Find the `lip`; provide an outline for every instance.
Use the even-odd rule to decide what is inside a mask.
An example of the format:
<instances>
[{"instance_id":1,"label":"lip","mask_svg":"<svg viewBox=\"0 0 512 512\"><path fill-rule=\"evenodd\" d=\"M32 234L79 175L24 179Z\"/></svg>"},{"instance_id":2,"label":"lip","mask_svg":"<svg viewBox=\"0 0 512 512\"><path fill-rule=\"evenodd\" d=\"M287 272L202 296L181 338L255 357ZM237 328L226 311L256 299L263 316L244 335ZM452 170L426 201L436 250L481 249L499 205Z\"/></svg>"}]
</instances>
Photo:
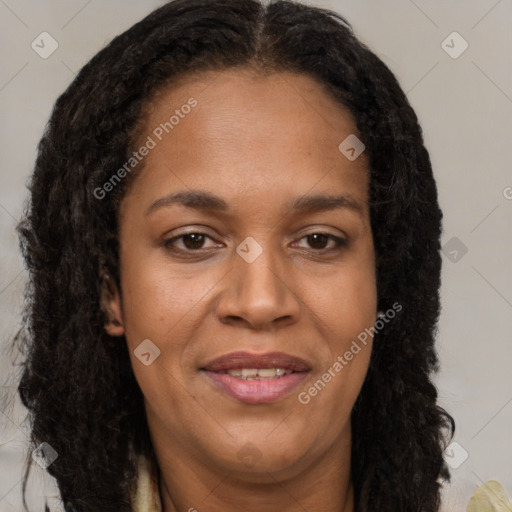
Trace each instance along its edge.
<instances>
[{"instance_id":1,"label":"lip","mask_svg":"<svg viewBox=\"0 0 512 512\"><path fill-rule=\"evenodd\" d=\"M261 354L253 354L246 352L233 352L215 359L200 369L201 371L216 388L237 400L247 404L258 404L275 402L282 399L291 393L306 377L311 369L303 359L280 352L272 352ZM256 368L260 369L271 368L283 368L294 373L280 377L258 380L243 380L223 372L243 368Z\"/></svg>"},{"instance_id":2,"label":"lip","mask_svg":"<svg viewBox=\"0 0 512 512\"><path fill-rule=\"evenodd\" d=\"M245 352L233 352L217 358L205 365L202 369L211 372L218 372L246 368L282 368L296 372L309 371L310 367L303 359L280 352L270 352L261 354Z\"/></svg>"}]
</instances>

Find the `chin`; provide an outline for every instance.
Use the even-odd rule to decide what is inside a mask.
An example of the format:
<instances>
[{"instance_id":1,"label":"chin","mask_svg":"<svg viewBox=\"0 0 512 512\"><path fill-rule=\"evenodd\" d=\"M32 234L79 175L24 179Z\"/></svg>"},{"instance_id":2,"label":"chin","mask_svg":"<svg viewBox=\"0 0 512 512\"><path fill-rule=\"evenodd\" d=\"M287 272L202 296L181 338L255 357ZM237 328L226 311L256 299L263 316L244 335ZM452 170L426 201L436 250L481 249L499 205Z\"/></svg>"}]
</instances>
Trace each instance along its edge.
<instances>
[{"instance_id":1,"label":"chin","mask_svg":"<svg viewBox=\"0 0 512 512\"><path fill-rule=\"evenodd\" d=\"M256 483L274 483L277 476L284 479L295 475L308 465L306 459L314 458L313 453L308 457L306 451L303 437L295 443L287 442L283 443L275 442L271 443L264 434L260 438L251 437L240 441L234 448L234 452L230 451L231 457L225 458L226 452L223 453L221 465L228 472L232 472L244 481Z\"/></svg>"}]
</instances>

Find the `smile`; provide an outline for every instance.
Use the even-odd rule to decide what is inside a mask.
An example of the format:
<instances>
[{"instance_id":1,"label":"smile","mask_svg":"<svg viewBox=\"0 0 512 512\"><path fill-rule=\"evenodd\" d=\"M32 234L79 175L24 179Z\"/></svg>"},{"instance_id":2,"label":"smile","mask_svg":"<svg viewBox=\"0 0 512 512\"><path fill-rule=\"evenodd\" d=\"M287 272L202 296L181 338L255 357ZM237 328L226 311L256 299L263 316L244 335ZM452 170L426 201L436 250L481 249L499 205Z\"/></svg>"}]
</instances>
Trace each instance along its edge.
<instances>
[{"instance_id":1,"label":"smile","mask_svg":"<svg viewBox=\"0 0 512 512\"><path fill-rule=\"evenodd\" d=\"M205 376L212 382L217 389L224 393L241 402L248 404L258 404L275 402L282 399L291 393L307 376L307 372L293 372L280 377L237 377L227 373L217 373L204 371Z\"/></svg>"},{"instance_id":2,"label":"smile","mask_svg":"<svg viewBox=\"0 0 512 512\"><path fill-rule=\"evenodd\" d=\"M306 377L310 370L308 364L302 359L286 354L275 352L264 354L252 354L239 352L226 355L216 359L203 367L201 371L217 390L241 402L248 404L258 404L275 402L282 399L291 393Z\"/></svg>"}]
</instances>

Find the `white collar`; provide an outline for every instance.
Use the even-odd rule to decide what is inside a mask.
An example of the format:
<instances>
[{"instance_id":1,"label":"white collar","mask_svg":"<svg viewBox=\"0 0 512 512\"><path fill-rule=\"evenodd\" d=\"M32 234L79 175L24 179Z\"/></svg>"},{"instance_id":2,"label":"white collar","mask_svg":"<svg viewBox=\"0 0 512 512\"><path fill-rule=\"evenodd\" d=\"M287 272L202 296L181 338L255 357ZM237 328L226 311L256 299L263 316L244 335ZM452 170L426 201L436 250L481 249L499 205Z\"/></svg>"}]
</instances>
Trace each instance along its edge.
<instances>
[{"instance_id":1,"label":"white collar","mask_svg":"<svg viewBox=\"0 0 512 512\"><path fill-rule=\"evenodd\" d=\"M138 468L137 480L135 488L131 495L131 500L133 512L162 512L162 507L158 481L158 471L154 464L144 455L139 455L137 464Z\"/></svg>"}]
</instances>

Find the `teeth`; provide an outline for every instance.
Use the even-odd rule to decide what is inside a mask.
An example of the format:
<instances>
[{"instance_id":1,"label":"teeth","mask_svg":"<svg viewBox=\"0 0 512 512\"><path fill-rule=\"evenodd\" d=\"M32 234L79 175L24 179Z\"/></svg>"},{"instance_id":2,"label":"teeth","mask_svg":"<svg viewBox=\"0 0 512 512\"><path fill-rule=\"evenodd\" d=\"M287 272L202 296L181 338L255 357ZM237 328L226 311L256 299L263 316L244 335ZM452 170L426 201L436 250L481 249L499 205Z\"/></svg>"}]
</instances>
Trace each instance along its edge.
<instances>
[{"instance_id":1,"label":"teeth","mask_svg":"<svg viewBox=\"0 0 512 512\"><path fill-rule=\"evenodd\" d=\"M280 368L256 369L243 369L239 369L229 370L225 371L232 376L246 380L259 380L271 378L281 377L289 374L293 371Z\"/></svg>"},{"instance_id":2,"label":"teeth","mask_svg":"<svg viewBox=\"0 0 512 512\"><path fill-rule=\"evenodd\" d=\"M275 368L277 369L270 368L272 369L259 369L257 374L261 377L268 378L272 378L277 376L281 376L284 374L285 370L280 368Z\"/></svg>"}]
</instances>

